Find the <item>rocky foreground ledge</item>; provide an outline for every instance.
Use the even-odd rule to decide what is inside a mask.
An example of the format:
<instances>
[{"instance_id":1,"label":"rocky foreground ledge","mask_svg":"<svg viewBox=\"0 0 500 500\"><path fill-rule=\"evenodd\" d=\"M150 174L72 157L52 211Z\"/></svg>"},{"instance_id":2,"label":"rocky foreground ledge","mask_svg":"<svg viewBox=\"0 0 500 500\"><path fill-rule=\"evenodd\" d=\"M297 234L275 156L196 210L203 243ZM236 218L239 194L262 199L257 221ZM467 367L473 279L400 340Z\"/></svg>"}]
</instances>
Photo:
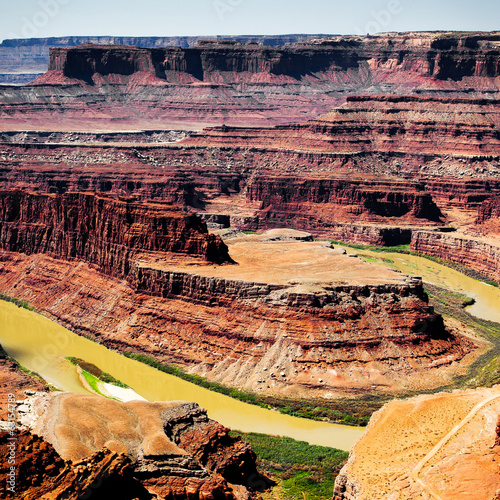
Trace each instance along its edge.
<instances>
[{"instance_id":1,"label":"rocky foreground ledge","mask_svg":"<svg viewBox=\"0 0 500 500\"><path fill-rule=\"evenodd\" d=\"M500 413L500 385L489 389L481 389L424 395L404 401L392 401L373 415L366 432L353 448L349 460L337 478L333 500L408 500L426 498L445 500L494 500L500 498L500 475L498 465L500 457L500 428L498 417Z\"/></svg>"},{"instance_id":2,"label":"rocky foreground ledge","mask_svg":"<svg viewBox=\"0 0 500 500\"><path fill-rule=\"evenodd\" d=\"M252 485L262 484L262 479L257 473L254 454L249 445L236 438L230 437L226 428L208 418L205 411L193 403L177 402L146 403L136 402L123 403L95 396L66 393L36 393L17 406L17 415L26 430L17 434L17 473L16 498L37 499L85 498L95 494L100 498L143 499L244 500L252 497ZM0 439L2 450L8 441L8 432L1 432ZM2 474L7 469L5 456L1 464Z\"/></svg>"}]
</instances>

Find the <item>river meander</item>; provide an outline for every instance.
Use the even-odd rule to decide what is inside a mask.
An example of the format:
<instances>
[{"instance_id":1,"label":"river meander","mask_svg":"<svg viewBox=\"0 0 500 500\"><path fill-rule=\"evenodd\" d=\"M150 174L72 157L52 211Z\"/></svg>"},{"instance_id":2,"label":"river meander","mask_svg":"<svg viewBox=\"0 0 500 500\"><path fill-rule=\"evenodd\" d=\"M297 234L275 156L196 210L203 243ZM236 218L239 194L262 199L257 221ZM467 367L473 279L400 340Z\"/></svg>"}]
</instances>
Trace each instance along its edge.
<instances>
[{"instance_id":1,"label":"river meander","mask_svg":"<svg viewBox=\"0 0 500 500\"><path fill-rule=\"evenodd\" d=\"M293 417L238 401L223 395L207 390L128 358L73 333L44 317L6 302L0 300L0 341L6 352L24 366L35 372L60 389L79 393L88 393L81 384L75 367L63 358L69 356L82 358L109 373L129 386L149 401L177 400L186 401L194 401L207 410L210 417L231 428L246 431L285 436L315 444L349 450L353 443L365 432L363 428L336 425Z\"/></svg>"},{"instance_id":2,"label":"river meander","mask_svg":"<svg viewBox=\"0 0 500 500\"><path fill-rule=\"evenodd\" d=\"M100 345L74 334L44 317L0 300L0 342L6 351L22 365L38 373L55 386L65 391L86 393L73 366L63 358L73 355L94 364L128 385L149 401L173 400L194 401L207 409L210 417L231 428L244 431L286 436L316 444L349 450L365 429L331 424L292 417L244 403L202 388L125 357ZM476 304L468 309L471 314L500 323L500 290L478 281L424 258L394 253L379 253L347 249L349 253L355 253L377 259L377 263L387 265L408 274L421 276L426 281L451 290L458 291L476 299Z\"/></svg>"}]
</instances>

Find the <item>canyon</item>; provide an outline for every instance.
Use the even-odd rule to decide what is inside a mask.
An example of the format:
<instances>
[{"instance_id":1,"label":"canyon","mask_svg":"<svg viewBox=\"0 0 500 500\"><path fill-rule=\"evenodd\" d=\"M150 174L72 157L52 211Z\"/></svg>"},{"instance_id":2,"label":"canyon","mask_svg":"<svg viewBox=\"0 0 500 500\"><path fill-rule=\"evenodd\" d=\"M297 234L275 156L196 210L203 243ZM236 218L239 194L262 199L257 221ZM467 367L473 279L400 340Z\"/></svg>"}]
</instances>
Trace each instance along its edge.
<instances>
[{"instance_id":1,"label":"canyon","mask_svg":"<svg viewBox=\"0 0 500 500\"><path fill-rule=\"evenodd\" d=\"M73 47L87 44L104 45L116 45L135 46L144 48L175 47L187 48L196 46L200 40L231 40L244 43L252 43L267 46L281 46L323 38L329 38L333 35L313 35L292 34L288 35L248 36L219 36L203 37L195 36L173 37L122 37L100 36L78 36L43 38L28 38L4 39L0 45L0 84L26 84L47 71L49 63L49 51L51 47Z\"/></svg>"},{"instance_id":2,"label":"canyon","mask_svg":"<svg viewBox=\"0 0 500 500\"><path fill-rule=\"evenodd\" d=\"M308 231L318 236L359 244L396 246L410 244L419 231L452 231L466 249L473 248L466 263L486 279L498 278L497 268L484 266L483 260L495 260L496 243L492 240L488 251L476 241L498 234L496 205L500 186L499 177L498 108L496 101L460 98L389 96L360 96L347 98L347 103L324 116L303 124L265 128L212 127L201 132L181 135L178 139L143 132L110 134L21 132L4 132L0 162L0 185L4 188L38 189L55 193L89 190L144 200L166 201L202 215L212 227L227 227L255 231L287 226ZM412 250L449 260L461 260L429 247L418 249L415 243Z\"/></svg>"},{"instance_id":3,"label":"canyon","mask_svg":"<svg viewBox=\"0 0 500 500\"><path fill-rule=\"evenodd\" d=\"M328 400L341 398L397 396L450 385L490 348L456 320L444 319L431 308L423 280L377 266L345 251L332 240L361 245L393 246L462 266L481 279L500 282L500 34L438 32L272 39L184 40L171 47L168 40L127 40L136 46L113 45L121 40L63 39L48 54L48 70L26 86L0 86L0 291L31 303L37 310L71 330L114 349L145 355L220 384L271 397ZM28 448L49 456L56 470L26 488L26 498L37 498L58 474L88 486L97 479L81 463L127 483L133 491L175 498L245 498L248 475L256 474L254 456L247 446L233 441L195 405L172 403L119 403L65 394L34 396L40 409L32 428L45 440L23 433ZM423 494L465 499L471 490L461 486L464 477L480 498L493 498L500 483L496 467L498 440L497 388L421 396L391 403L376 413L336 483L335 500L374 498L415 498ZM124 421L154 419L156 435L134 435L134 447L114 435L103 435L99 445L89 446L78 424L66 438L59 438L73 412L87 404L93 412L122 413ZM0 53L24 53L27 66L40 49L47 59L47 42L3 42ZM188 435L170 435L168 419L189 421ZM158 478L155 473L169 469L180 473ZM200 446L200 435L207 434L209 451ZM154 452L140 456L147 440ZM18 395L27 385L20 374ZM174 449L174 463L165 458Z\"/></svg>"},{"instance_id":4,"label":"canyon","mask_svg":"<svg viewBox=\"0 0 500 500\"><path fill-rule=\"evenodd\" d=\"M476 354L472 343L444 325L428 304L421 281L390 271L383 272L322 242L302 241L303 236L284 231L256 236L242 235L222 242L219 236L210 235L201 219L167 205L113 199L86 193L60 195L7 191L0 193L0 261L0 282L4 293L24 299L71 330L89 336L109 347L133 351L187 367L191 372L228 385L269 394L331 397L365 390L394 391L401 387L430 386L448 381L452 373L463 370Z\"/></svg>"},{"instance_id":5,"label":"canyon","mask_svg":"<svg viewBox=\"0 0 500 500\"><path fill-rule=\"evenodd\" d=\"M23 130L103 129L160 128L169 123L190 130L213 124L240 125L268 125L298 123L325 114L354 94L413 94L491 98L499 95L499 34L495 33L391 33L372 36L336 36L309 40L286 46L271 47L228 40L200 40L195 47L163 47L147 48L89 44L76 47L53 47L50 52L48 71L26 86L3 86L0 95L2 127L19 127Z\"/></svg>"}]
</instances>

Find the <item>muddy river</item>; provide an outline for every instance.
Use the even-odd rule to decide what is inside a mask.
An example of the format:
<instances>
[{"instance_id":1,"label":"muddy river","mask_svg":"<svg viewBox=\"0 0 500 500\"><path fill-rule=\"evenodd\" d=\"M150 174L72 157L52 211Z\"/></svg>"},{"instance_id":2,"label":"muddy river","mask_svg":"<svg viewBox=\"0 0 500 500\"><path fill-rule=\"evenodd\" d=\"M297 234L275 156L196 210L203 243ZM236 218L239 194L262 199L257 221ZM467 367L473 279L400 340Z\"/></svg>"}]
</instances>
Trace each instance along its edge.
<instances>
[{"instance_id":1,"label":"muddy river","mask_svg":"<svg viewBox=\"0 0 500 500\"><path fill-rule=\"evenodd\" d=\"M197 386L128 358L73 333L44 317L6 302L0 300L0 342L8 354L16 359L22 365L38 373L45 379L62 390L83 393L87 392L81 384L74 366L63 358L70 356L78 357L94 364L123 382L149 401L177 400L186 401L194 401L208 410L209 416L228 427L244 431L286 436L316 444L348 450L364 431L363 428L336 425L292 417L244 403Z\"/></svg>"},{"instance_id":2,"label":"muddy river","mask_svg":"<svg viewBox=\"0 0 500 500\"><path fill-rule=\"evenodd\" d=\"M422 277L423 281L454 291L459 292L477 301L474 305L467 307L469 313L480 318L500 323L500 289L466 276L458 271L448 268L425 258L395 253L380 253L346 248L348 253L367 257L371 260L377 260L376 264L383 265L396 269L404 273Z\"/></svg>"}]
</instances>

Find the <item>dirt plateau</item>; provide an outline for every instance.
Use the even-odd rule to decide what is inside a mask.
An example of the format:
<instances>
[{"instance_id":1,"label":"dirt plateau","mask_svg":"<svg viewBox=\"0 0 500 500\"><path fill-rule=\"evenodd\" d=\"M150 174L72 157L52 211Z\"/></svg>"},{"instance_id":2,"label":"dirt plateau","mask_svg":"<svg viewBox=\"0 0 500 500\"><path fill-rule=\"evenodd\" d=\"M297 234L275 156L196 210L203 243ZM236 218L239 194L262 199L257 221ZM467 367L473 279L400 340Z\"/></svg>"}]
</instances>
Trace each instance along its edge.
<instances>
[{"instance_id":1,"label":"dirt plateau","mask_svg":"<svg viewBox=\"0 0 500 500\"><path fill-rule=\"evenodd\" d=\"M336 480L334 500L366 500L389 499L393 500L429 498L447 500L464 500L472 498L494 500L500 497L500 479L499 462L500 428L498 417L500 410L500 387L421 396L403 401L393 401L374 414L366 432L353 448L349 460Z\"/></svg>"}]
</instances>

